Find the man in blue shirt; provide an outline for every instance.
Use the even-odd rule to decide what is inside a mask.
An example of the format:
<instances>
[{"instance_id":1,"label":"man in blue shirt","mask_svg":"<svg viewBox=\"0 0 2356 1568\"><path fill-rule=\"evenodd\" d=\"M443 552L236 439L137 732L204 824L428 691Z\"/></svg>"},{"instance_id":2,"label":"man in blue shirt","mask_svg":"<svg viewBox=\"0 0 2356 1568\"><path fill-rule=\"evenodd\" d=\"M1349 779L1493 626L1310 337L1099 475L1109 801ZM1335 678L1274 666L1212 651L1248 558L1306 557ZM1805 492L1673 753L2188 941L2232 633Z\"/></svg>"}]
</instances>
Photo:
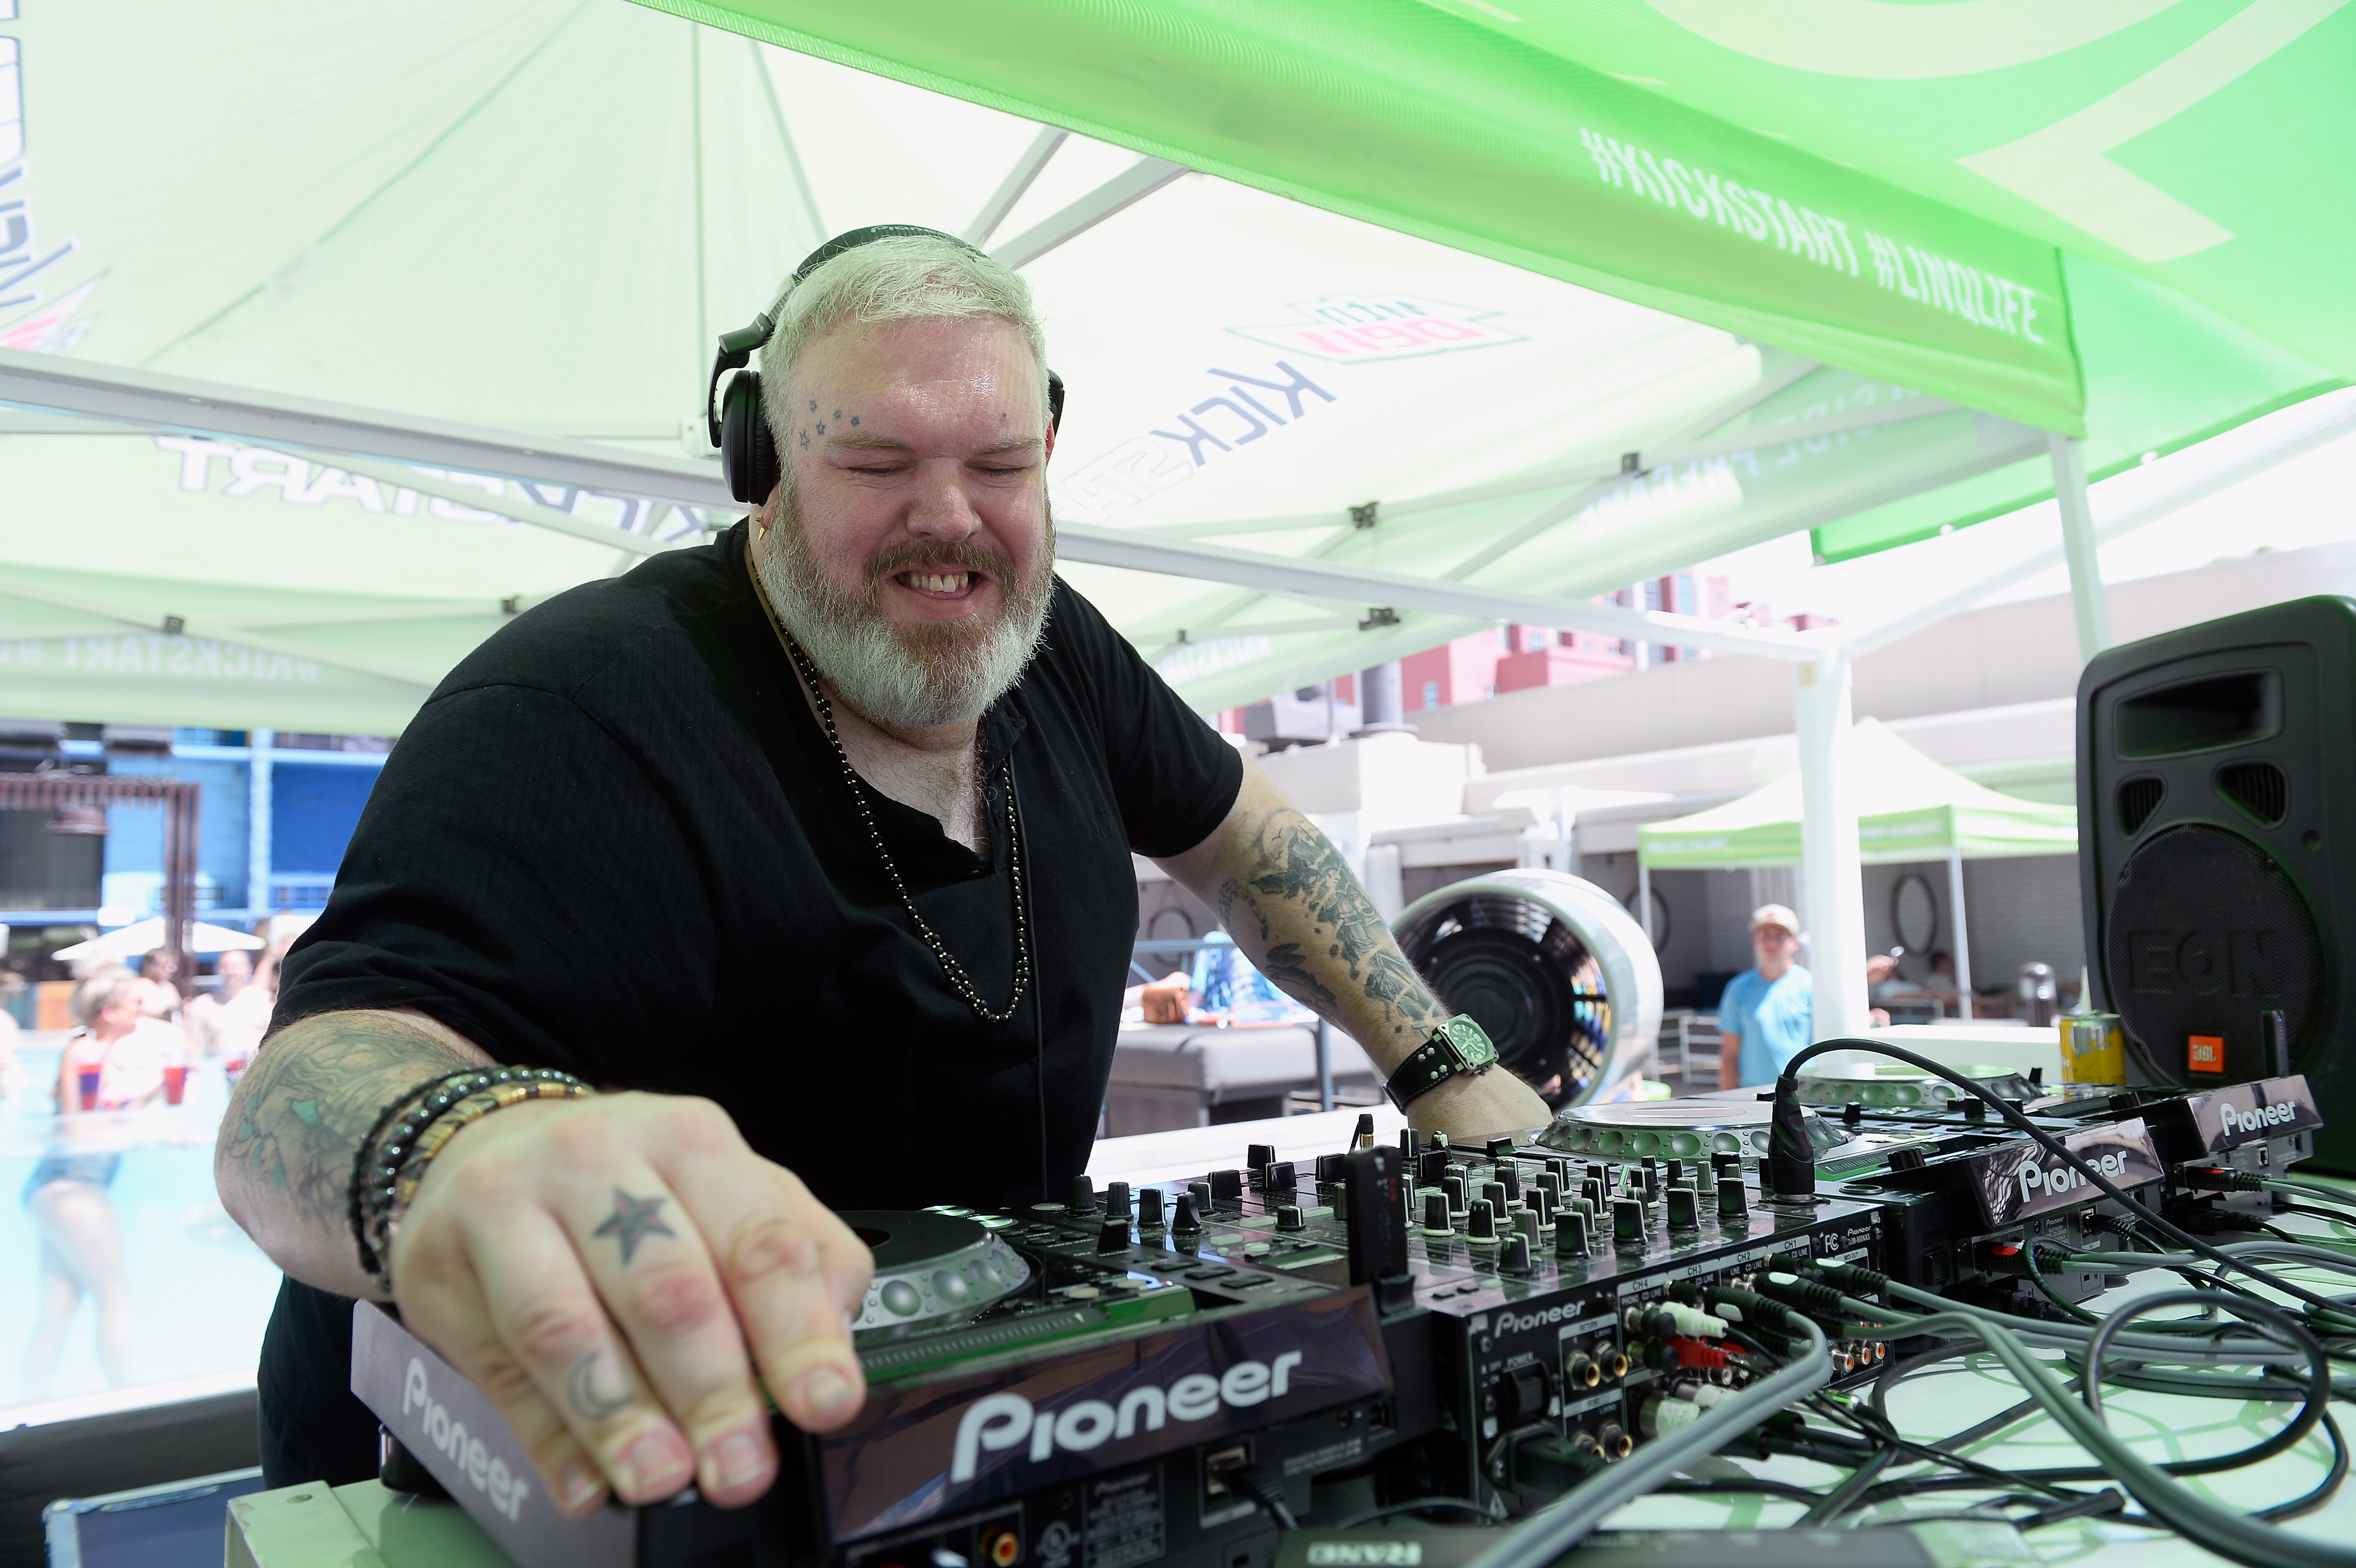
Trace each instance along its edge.
<instances>
[{"instance_id":1,"label":"man in blue shirt","mask_svg":"<svg viewBox=\"0 0 2356 1568\"><path fill-rule=\"evenodd\" d=\"M1810 973L1794 963L1798 949L1797 917L1786 905L1767 904L1755 911L1750 923L1756 964L1729 983L1719 1005L1721 1086L1728 1089L1772 1083L1791 1058L1813 1040L1813 987Z\"/></svg>"}]
</instances>

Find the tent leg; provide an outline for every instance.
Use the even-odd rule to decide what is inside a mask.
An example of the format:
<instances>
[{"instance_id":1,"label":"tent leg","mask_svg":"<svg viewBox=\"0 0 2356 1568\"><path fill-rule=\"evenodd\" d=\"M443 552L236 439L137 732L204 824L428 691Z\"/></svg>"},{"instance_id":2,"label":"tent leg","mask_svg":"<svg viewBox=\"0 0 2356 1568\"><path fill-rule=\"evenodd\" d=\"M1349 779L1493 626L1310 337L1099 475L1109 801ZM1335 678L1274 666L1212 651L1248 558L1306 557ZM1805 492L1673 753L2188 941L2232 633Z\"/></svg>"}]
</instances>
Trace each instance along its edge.
<instances>
[{"instance_id":1,"label":"tent leg","mask_svg":"<svg viewBox=\"0 0 2356 1568\"><path fill-rule=\"evenodd\" d=\"M1655 944L1652 913L1652 901L1650 884L1649 868L1639 855L1639 877L1637 898L1640 923L1648 944Z\"/></svg>"},{"instance_id":2,"label":"tent leg","mask_svg":"<svg viewBox=\"0 0 2356 1568\"><path fill-rule=\"evenodd\" d=\"M275 732L266 728L250 731L248 848L246 906L257 922L270 914L271 848L273 834L273 746Z\"/></svg>"},{"instance_id":3,"label":"tent leg","mask_svg":"<svg viewBox=\"0 0 2356 1568\"><path fill-rule=\"evenodd\" d=\"M1862 1032L1869 1021L1864 964L1866 939L1862 901L1860 845L1854 783L1848 772L1852 752L1851 668L1846 652L1835 649L1796 667L1795 713L1803 796L1803 865L1815 1006L1814 1034L1818 1040Z\"/></svg>"},{"instance_id":4,"label":"tent leg","mask_svg":"<svg viewBox=\"0 0 2356 1568\"><path fill-rule=\"evenodd\" d=\"M1315 1027L1315 1065L1320 1110L1329 1112L1336 1107L1331 1062L1331 1025L1321 1017Z\"/></svg>"},{"instance_id":5,"label":"tent leg","mask_svg":"<svg viewBox=\"0 0 2356 1568\"><path fill-rule=\"evenodd\" d=\"M2089 501L2083 441L2048 432L2048 443L2062 521L2066 560L2083 661L2088 661L2111 645L2106 605L2100 572L2097 543Z\"/></svg>"},{"instance_id":6,"label":"tent leg","mask_svg":"<svg viewBox=\"0 0 2356 1568\"><path fill-rule=\"evenodd\" d=\"M1948 862L1953 949L1959 1001L1959 1017L1964 1019L1973 1019L1973 997L1965 898L1963 857L1959 846L1950 848Z\"/></svg>"}]
</instances>

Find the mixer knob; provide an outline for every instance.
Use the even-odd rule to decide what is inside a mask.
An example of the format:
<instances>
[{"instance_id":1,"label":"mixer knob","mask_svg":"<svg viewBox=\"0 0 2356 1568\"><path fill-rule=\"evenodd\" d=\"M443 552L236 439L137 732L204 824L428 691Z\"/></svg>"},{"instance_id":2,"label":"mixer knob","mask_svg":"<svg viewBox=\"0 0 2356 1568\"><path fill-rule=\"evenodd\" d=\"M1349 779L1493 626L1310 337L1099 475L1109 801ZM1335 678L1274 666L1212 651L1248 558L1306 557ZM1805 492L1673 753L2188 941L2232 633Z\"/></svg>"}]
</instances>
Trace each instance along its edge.
<instances>
[{"instance_id":1,"label":"mixer knob","mask_svg":"<svg viewBox=\"0 0 2356 1568\"><path fill-rule=\"evenodd\" d=\"M1451 1233L1451 1215L1447 1198L1444 1193L1437 1191L1426 1191L1423 1196L1424 1204L1422 1227L1426 1236L1445 1237Z\"/></svg>"},{"instance_id":2,"label":"mixer knob","mask_svg":"<svg viewBox=\"0 0 2356 1568\"><path fill-rule=\"evenodd\" d=\"M1423 1152L1423 1142L1421 1134L1412 1127L1402 1128L1398 1136L1400 1150L1404 1158L1411 1168Z\"/></svg>"},{"instance_id":3,"label":"mixer knob","mask_svg":"<svg viewBox=\"0 0 2356 1568\"><path fill-rule=\"evenodd\" d=\"M1556 1249L1558 1256L1585 1258L1590 1253L1589 1214L1578 1210L1563 1212L1558 1219L1556 1236Z\"/></svg>"},{"instance_id":4,"label":"mixer knob","mask_svg":"<svg viewBox=\"0 0 2356 1568\"><path fill-rule=\"evenodd\" d=\"M1194 1211L1199 1216L1207 1214L1213 1207L1211 1184L1206 1180L1196 1180L1188 1184L1188 1192L1192 1199Z\"/></svg>"},{"instance_id":5,"label":"mixer knob","mask_svg":"<svg viewBox=\"0 0 2356 1568\"><path fill-rule=\"evenodd\" d=\"M1164 1221L1164 1192L1158 1187L1146 1187L1137 1194L1138 1223L1142 1227L1161 1227Z\"/></svg>"},{"instance_id":6,"label":"mixer knob","mask_svg":"<svg viewBox=\"0 0 2356 1568\"><path fill-rule=\"evenodd\" d=\"M1686 1171L1685 1162L1676 1158L1670 1158L1665 1161L1665 1180L1667 1186L1673 1188L1684 1181Z\"/></svg>"},{"instance_id":7,"label":"mixer knob","mask_svg":"<svg viewBox=\"0 0 2356 1568\"><path fill-rule=\"evenodd\" d=\"M1289 1161L1280 1161L1269 1164L1265 1173L1266 1189L1270 1194L1290 1193L1297 1189L1297 1177L1295 1165Z\"/></svg>"},{"instance_id":8,"label":"mixer knob","mask_svg":"<svg viewBox=\"0 0 2356 1568\"><path fill-rule=\"evenodd\" d=\"M1449 1158L1446 1149L1431 1149L1419 1156L1415 1165L1419 1186L1438 1187L1448 1173Z\"/></svg>"},{"instance_id":9,"label":"mixer knob","mask_svg":"<svg viewBox=\"0 0 2356 1568\"><path fill-rule=\"evenodd\" d=\"M1605 1200L1605 1187L1601 1179L1588 1177L1580 1181L1578 1196L1594 1210L1600 1212Z\"/></svg>"},{"instance_id":10,"label":"mixer knob","mask_svg":"<svg viewBox=\"0 0 2356 1568\"><path fill-rule=\"evenodd\" d=\"M1698 1228L1696 1193L1693 1189L1680 1185L1667 1189L1667 1225L1671 1231L1691 1231Z\"/></svg>"},{"instance_id":11,"label":"mixer knob","mask_svg":"<svg viewBox=\"0 0 2356 1568\"><path fill-rule=\"evenodd\" d=\"M1444 1179L1441 1188L1448 1208L1452 1215L1467 1212L1468 1194L1467 1185L1463 1178L1452 1175Z\"/></svg>"},{"instance_id":12,"label":"mixer knob","mask_svg":"<svg viewBox=\"0 0 2356 1568\"><path fill-rule=\"evenodd\" d=\"M1718 1189L1718 1211L1721 1224L1731 1223L1747 1224L1747 1190L1739 1179L1722 1179Z\"/></svg>"},{"instance_id":13,"label":"mixer knob","mask_svg":"<svg viewBox=\"0 0 2356 1568\"><path fill-rule=\"evenodd\" d=\"M1493 1161L1509 1157L1515 1147L1515 1140L1509 1136L1492 1137L1486 1144L1486 1153Z\"/></svg>"},{"instance_id":14,"label":"mixer knob","mask_svg":"<svg viewBox=\"0 0 2356 1568\"><path fill-rule=\"evenodd\" d=\"M1613 1232L1615 1243L1624 1245L1633 1244L1641 1245L1645 1238L1645 1209L1642 1200L1634 1198L1622 1198L1613 1200Z\"/></svg>"},{"instance_id":15,"label":"mixer knob","mask_svg":"<svg viewBox=\"0 0 2356 1568\"><path fill-rule=\"evenodd\" d=\"M1526 1275L1532 1272L1530 1241L1525 1234L1517 1233L1506 1239L1502 1252L1499 1267L1501 1273L1515 1275Z\"/></svg>"},{"instance_id":16,"label":"mixer knob","mask_svg":"<svg viewBox=\"0 0 2356 1568\"><path fill-rule=\"evenodd\" d=\"M1482 1184L1479 1196L1491 1206L1494 1211L1502 1215L1509 1206L1509 1200L1504 1184L1494 1179Z\"/></svg>"},{"instance_id":17,"label":"mixer knob","mask_svg":"<svg viewBox=\"0 0 2356 1568\"><path fill-rule=\"evenodd\" d=\"M1450 1146L1449 1135L1443 1132L1433 1132L1429 1138L1429 1147L1434 1149L1446 1150Z\"/></svg>"},{"instance_id":18,"label":"mixer knob","mask_svg":"<svg viewBox=\"0 0 2356 1568\"><path fill-rule=\"evenodd\" d=\"M1530 1202L1538 1225L1541 1229L1552 1227L1558 1209L1557 1194L1551 1189L1538 1188L1532 1191Z\"/></svg>"},{"instance_id":19,"label":"mixer knob","mask_svg":"<svg viewBox=\"0 0 2356 1568\"><path fill-rule=\"evenodd\" d=\"M1537 1221L1536 1214L1527 1209L1515 1209L1512 1213L1512 1225L1514 1232L1534 1244L1537 1237Z\"/></svg>"},{"instance_id":20,"label":"mixer knob","mask_svg":"<svg viewBox=\"0 0 2356 1568\"><path fill-rule=\"evenodd\" d=\"M1476 1200L1470 1205L1466 1228L1468 1239L1477 1244L1494 1242L1496 1238L1493 1207L1484 1200Z\"/></svg>"},{"instance_id":21,"label":"mixer knob","mask_svg":"<svg viewBox=\"0 0 2356 1568\"><path fill-rule=\"evenodd\" d=\"M1277 1228L1280 1232L1298 1232L1305 1230L1305 1221L1301 1208L1296 1205L1285 1204L1278 1209Z\"/></svg>"},{"instance_id":22,"label":"mixer knob","mask_svg":"<svg viewBox=\"0 0 2356 1568\"><path fill-rule=\"evenodd\" d=\"M1130 1217L1130 1190L1129 1182L1115 1180L1108 1183L1104 1191L1104 1211L1108 1218L1115 1218L1126 1222Z\"/></svg>"},{"instance_id":23,"label":"mixer knob","mask_svg":"<svg viewBox=\"0 0 2356 1568\"><path fill-rule=\"evenodd\" d=\"M1170 1229L1175 1233L1189 1234L1199 1232L1203 1227L1197 1213L1195 1195L1191 1193L1179 1195L1175 1200Z\"/></svg>"},{"instance_id":24,"label":"mixer knob","mask_svg":"<svg viewBox=\"0 0 2356 1568\"><path fill-rule=\"evenodd\" d=\"M1210 1208L1229 1209L1239 1207L1243 1186L1241 1172L1235 1169L1225 1169L1210 1172L1209 1184Z\"/></svg>"},{"instance_id":25,"label":"mixer knob","mask_svg":"<svg viewBox=\"0 0 2356 1568\"><path fill-rule=\"evenodd\" d=\"M1126 1250L1130 1244L1130 1235L1129 1223L1124 1220L1108 1220L1101 1225L1097 1244L1097 1251L1100 1253L1117 1253Z\"/></svg>"},{"instance_id":26,"label":"mixer knob","mask_svg":"<svg viewBox=\"0 0 2356 1568\"><path fill-rule=\"evenodd\" d=\"M1095 1211L1098 1206L1096 1194L1090 1179L1083 1173L1071 1179L1067 1201L1068 1210L1077 1215Z\"/></svg>"},{"instance_id":27,"label":"mixer knob","mask_svg":"<svg viewBox=\"0 0 2356 1568\"><path fill-rule=\"evenodd\" d=\"M1496 1180L1503 1186L1508 1201L1519 1200L1523 1196L1522 1173L1518 1163L1508 1159L1496 1166Z\"/></svg>"},{"instance_id":28,"label":"mixer knob","mask_svg":"<svg viewBox=\"0 0 2356 1568\"><path fill-rule=\"evenodd\" d=\"M1276 1151L1274 1146L1260 1144L1248 1145L1247 1157L1247 1167L1256 1173L1275 1162Z\"/></svg>"},{"instance_id":29,"label":"mixer knob","mask_svg":"<svg viewBox=\"0 0 2356 1568\"><path fill-rule=\"evenodd\" d=\"M1532 1179L1532 1184L1536 1189L1551 1193L1558 1200L1564 1189L1564 1180L1560 1171L1550 1165L1536 1173Z\"/></svg>"},{"instance_id":30,"label":"mixer knob","mask_svg":"<svg viewBox=\"0 0 2356 1568\"><path fill-rule=\"evenodd\" d=\"M1342 1155L1320 1155L1315 1160L1315 1179L1322 1185L1338 1184L1344 1181L1346 1170L1345 1157Z\"/></svg>"}]
</instances>

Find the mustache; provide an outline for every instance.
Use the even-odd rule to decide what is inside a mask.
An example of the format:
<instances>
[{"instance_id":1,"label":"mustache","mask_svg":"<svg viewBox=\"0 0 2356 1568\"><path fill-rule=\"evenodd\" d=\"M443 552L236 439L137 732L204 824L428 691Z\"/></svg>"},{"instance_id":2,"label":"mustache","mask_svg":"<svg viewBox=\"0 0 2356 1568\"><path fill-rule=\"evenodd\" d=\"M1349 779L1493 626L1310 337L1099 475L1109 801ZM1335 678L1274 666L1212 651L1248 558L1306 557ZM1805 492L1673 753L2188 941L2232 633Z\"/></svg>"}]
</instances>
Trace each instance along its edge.
<instances>
[{"instance_id":1,"label":"mustache","mask_svg":"<svg viewBox=\"0 0 2356 1568\"><path fill-rule=\"evenodd\" d=\"M892 544L880 551L866 563L862 577L871 600L878 598L881 582L899 572L916 567L961 569L990 577L1004 588L1016 582L1016 572L1010 556L970 539L963 540L924 546L909 543Z\"/></svg>"}]
</instances>

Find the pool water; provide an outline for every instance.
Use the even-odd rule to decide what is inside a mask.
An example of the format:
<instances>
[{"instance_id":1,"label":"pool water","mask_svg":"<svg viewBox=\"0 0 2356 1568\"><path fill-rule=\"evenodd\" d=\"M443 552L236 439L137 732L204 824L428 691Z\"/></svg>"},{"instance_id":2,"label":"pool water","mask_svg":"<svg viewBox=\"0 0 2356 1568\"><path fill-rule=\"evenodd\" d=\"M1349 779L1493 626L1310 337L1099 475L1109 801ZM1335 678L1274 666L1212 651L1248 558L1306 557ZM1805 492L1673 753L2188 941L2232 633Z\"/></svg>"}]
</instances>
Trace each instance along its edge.
<instances>
[{"instance_id":1,"label":"pool water","mask_svg":"<svg viewBox=\"0 0 2356 1568\"><path fill-rule=\"evenodd\" d=\"M212 1176L212 1144L229 1088L218 1063L200 1063L191 1072L184 1104L73 1119L78 1136L70 1146L59 1139L61 1119L51 1115L58 1052L31 1048L24 1050L27 1092L0 1102L0 1428L23 1421L33 1400L64 1400L109 1389L93 1345L94 1303L86 1296L76 1309L55 1371L45 1392L27 1389L22 1358L38 1320L43 1284L39 1237L21 1201L22 1189L44 1153L115 1150L123 1157L108 1195L120 1222L132 1329L126 1390L153 1386L159 1400L183 1392L162 1385L252 1372L281 1275L278 1270L233 1222L219 1201Z\"/></svg>"}]
</instances>

